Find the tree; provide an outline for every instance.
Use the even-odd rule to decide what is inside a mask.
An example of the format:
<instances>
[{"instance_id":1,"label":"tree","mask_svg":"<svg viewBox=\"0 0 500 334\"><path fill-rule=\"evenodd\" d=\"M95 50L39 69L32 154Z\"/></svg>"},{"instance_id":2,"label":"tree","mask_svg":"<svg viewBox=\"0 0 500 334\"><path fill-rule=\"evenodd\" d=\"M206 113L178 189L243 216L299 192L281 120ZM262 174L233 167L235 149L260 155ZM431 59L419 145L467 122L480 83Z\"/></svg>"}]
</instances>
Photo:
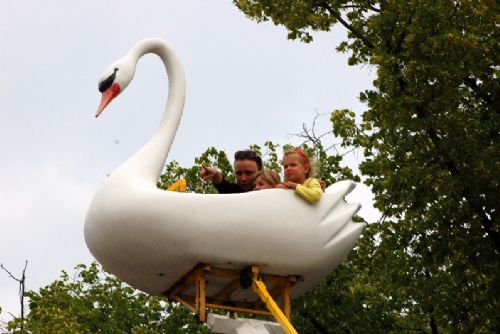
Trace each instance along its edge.
<instances>
[{"instance_id":1,"label":"tree","mask_svg":"<svg viewBox=\"0 0 500 334\"><path fill-rule=\"evenodd\" d=\"M71 276L64 271L59 279L37 291L26 291L26 296L29 300L29 312L25 319L17 318L8 323L8 330L12 333L103 333L115 334L120 333L135 333L139 334L168 333L186 334L199 333L210 333L206 327L197 323L188 310L177 304L169 303L158 297L151 296L134 289L120 281L115 277L103 271L96 262L88 266L82 264L77 266L75 275Z\"/></svg>"},{"instance_id":2,"label":"tree","mask_svg":"<svg viewBox=\"0 0 500 334\"><path fill-rule=\"evenodd\" d=\"M498 192L500 177L498 172L500 151L499 137L498 24L498 6L496 1L382 1L234 0L235 4L249 17L260 22L270 20L289 29L289 38L312 42L314 30L328 31L335 23L347 28L348 38L337 47L339 51L350 53L349 65L368 64L377 68L373 89L362 92L360 98L368 107L358 122L355 114L348 110L337 110L332 113L333 133L342 138L344 146L361 149L366 157L359 167L375 196L375 206L385 215L381 225L369 227L376 230L372 252L363 264L371 266L370 272L357 278L357 285L366 284L379 293L378 299L360 299L367 307L385 302L380 315L387 319L396 316L397 321L378 332L420 331L425 332L494 332L500 329L498 315L500 290L500 237ZM327 313L319 316L320 324L331 332L354 331L345 321L343 326L337 325ZM338 270L333 275L333 286L346 278ZM347 299L353 296L346 294L341 297Z\"/></svg>"}]
</instances>

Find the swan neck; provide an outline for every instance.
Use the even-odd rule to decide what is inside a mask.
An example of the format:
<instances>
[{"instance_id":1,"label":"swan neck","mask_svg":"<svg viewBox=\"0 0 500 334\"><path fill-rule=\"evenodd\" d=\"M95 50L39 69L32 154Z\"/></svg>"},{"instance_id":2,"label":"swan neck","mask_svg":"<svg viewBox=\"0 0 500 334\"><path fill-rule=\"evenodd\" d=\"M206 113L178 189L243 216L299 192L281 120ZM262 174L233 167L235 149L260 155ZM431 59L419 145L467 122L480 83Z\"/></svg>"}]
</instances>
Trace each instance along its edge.
<instances>
[{"instance_id":1,"label":"swan neck","mask_svg":"<svg viewBox=\"0 0 500 334\"><path fill-rule=\"evenodd\" d=\"M184 104L185 94L185 76L180 61L171 46L165 42L159 39L147 39L137 44L129 53L126 57L130 57L135 65L143 55L153 53L159 56L165 67L168 78L168 96L163 116L157 129L149 141L133 156L127 161L116 172L124 177L129 178L156 188L156 184L160 176L181 119Z\"/></svg>"}]
</instances>

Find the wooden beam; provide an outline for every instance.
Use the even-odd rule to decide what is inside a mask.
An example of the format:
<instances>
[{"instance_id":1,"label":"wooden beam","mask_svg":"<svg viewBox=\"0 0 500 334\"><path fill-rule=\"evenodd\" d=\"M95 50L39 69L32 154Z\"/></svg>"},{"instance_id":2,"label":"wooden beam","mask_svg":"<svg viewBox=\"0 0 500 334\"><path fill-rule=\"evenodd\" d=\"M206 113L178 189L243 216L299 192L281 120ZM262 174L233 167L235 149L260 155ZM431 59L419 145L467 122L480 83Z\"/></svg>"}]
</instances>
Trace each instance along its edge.
<instances>
[{"instance_id":1,"label":"wooden beam","mask_svg":"<svg viewBox=\"0 0 500 334\"><path fill-rule=\"evenodd\" d=\"M290 284L294 284L300 277L301 276L292 275L285 277L278 276L274 275L262 274L260 277L262 281L271 283L274 285L286 286Z\"/></svg>"},{"instance_id":2,"label":"wooden beam","mask_svg":"<svg viewBox=\"0 0 500 334\"><path fill-rule=\"evenodd\" d=\"M290 322L291 306L291 288L301 277L292 275L284 277L275 275L262 274L259 266L247 267L243 270L237 270L213 267L199 262L164 293L169 299L183 304L195 314L201 322L205 322L207 318L207 307L235 312L273 316L280 323L287 334L297 334ZM246 299L236 301L231 299L232 295L241 287L241 283L251 278L253 290L260 299L256 300L250 296L251 302ZM212 296L207 295L207 284L210 288L209 277L215 277L217 284L225 284ZM276 297L280 299L280 307L275 301ZM265 283L272 287L268 292Z\"/></svg>"},{"instance_id":3,"label":"wooden beam","mask_svg":"<svg viewBox=\"0 0 500 334\"><path fill-rule=\"evenodd\" d=\"M194 313L198 314L198 317L201 322L206 322L206 294L205 277L203 272L199 272L196 279L196 309L195 307L196 312Z\"/></svg>"},{"instance_id":4,"label":"wooden beam","mask_svg":"<svg viewBox=\"0 0 500 334\"><path fill-rule=\"evenodd\" d=\"M214 295L213 294L212 299L217 300L230 300L231 294L235 292L240 286L240 282L239 279L232 281Z\"/></svg>"},{"instance_id":5,"label":"wooden beam","mask_svg":"<svg viewBox=\"0 0 500 334\"><path fill-rule=\"evenodd\" d=\"M239 279L240 275L240 271L236 270L221 268L211 267L205 271L209 275L213 275L213 276L230 278Z\"/></svg>"},{"instance_id":6,"label":"wooden beam","mask_svg":"<svg viewBox=\"0 0 500 334\"><path fill-rule=\"evenodd\" d=\"M195 313L195 307L193 303L188 301L188 300L180 296L176 295L176 296L171 297L171 299L180 303L187 307L191 312Z\"/></svg>"},{"instance_id":7,"label":"wooden beam","mask_svg":"<svg viewBox=\"0 0 500 334\"><path fill-rule=\"evenodd\" d=\"M281 310L282 308L284 314L290 322L291 318L291 285L284 287L283 288L281 292Z\"/></svg>"},{"instance_id":8,"label":"wooden beam","mask_svg":"<svg viewBox=\"0 0 500 334\"><path fill-rule=\"evenodd\" d=\"M217 304L207 303L206 306L210 308L225 310L235 312L246 313L253 314L257 314L271 316L273 315L268 310L262 309L258 309L246 308L234 306L223 305Z\"/></svg>"},{"instance_id":9,"label":"wooden beam","mask_svg":"<svg viewBox=\"0 0 500 334\"><path fill-rule=\"evenodd\" d=\"M162 295L169 297L183 292L190 285L194 285L198 273L210 267L202 263L198 263L187 273L176 282L168 289Z\"/></svg>"}]
</instances>

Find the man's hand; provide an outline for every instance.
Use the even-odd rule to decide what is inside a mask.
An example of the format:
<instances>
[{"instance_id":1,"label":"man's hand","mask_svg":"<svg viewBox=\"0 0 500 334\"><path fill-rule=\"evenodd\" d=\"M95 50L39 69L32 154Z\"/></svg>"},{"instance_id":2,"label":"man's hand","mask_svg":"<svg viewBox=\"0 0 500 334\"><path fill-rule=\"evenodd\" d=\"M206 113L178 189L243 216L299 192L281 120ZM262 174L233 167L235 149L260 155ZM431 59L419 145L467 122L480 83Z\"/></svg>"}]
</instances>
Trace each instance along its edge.
<instances>
[{"instance_id":1,"label":"man's hand","mask_svg":"<svg viewBox=\"0 0 500 334\"><path fill-rule=\"evenodd\" d=\"M199 174L200 178L205 182L210 181L215 184L221 183L223 179L223 177L222 173L215 168L204 165L202 165Z\"/></svg>"}]
</instances>

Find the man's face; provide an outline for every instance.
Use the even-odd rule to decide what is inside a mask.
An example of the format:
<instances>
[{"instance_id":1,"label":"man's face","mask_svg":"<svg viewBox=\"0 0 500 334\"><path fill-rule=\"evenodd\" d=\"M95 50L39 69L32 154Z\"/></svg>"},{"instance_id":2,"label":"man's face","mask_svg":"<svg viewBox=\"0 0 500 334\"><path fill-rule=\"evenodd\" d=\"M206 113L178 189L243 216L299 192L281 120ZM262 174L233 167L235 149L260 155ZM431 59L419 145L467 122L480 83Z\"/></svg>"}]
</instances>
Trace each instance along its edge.
<instances>
[{"instance_id":1,"label":"man's face","mask_svg":"<svg viewBox=\"0 0 500 334\"><path fill-rule=\"evenodd\" d=\"M256 162L252 160L236 160L234 164L234 170L237 183L240 187L246 191L252 190L254 187L256 178L257 178L259 170Z\"/></svg>"}]
</instances>

